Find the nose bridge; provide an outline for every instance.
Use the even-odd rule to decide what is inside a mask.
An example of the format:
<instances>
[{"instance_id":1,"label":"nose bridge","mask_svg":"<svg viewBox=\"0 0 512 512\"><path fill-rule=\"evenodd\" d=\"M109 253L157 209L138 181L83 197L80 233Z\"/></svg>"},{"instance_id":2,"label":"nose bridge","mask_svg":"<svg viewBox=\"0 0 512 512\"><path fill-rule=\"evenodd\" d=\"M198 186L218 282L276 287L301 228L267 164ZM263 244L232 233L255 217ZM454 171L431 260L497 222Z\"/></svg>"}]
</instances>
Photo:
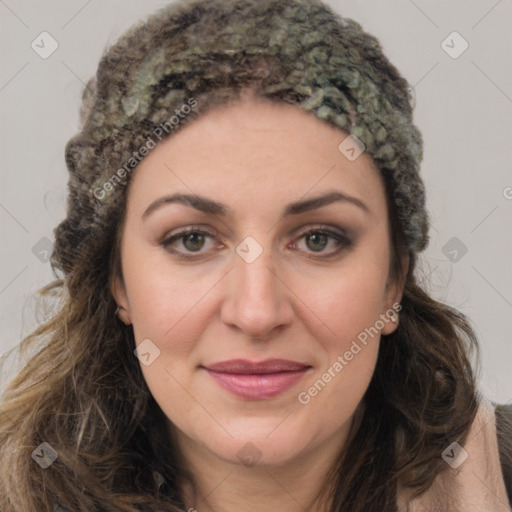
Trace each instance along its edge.
<instances>
[{"instance_id":1,"label":"nose bridge","mask_svg":"<svg viewBox=\"0 0 512 512\"><path fill-rule=\"evenodd\" d=\"M223 319L226 323L236 326L251 337L265 337L277 326L288 322L291 318L292 310L288 295L284 289L274 265L274 258L270 247L261 245L252 237L247 237L237 247L233 259L234 268L230 273L229 292L225 299L223 310Z\"/></svg>"},{"instance_id":2,"label":"nose bridge","mask_svg":"<svg viewBox=\"0 0 512 512\"><path fill-rule=\"evenodd\" d=\"M274 299L276 283L276 279L275 271L272 271L272 256L269 250L266 250L253 261L248 261L241 257L237 257L236 268L236 275L237 290L240 295L239 299L264 299L268 302Z\"/></svg>"}]
</instances>

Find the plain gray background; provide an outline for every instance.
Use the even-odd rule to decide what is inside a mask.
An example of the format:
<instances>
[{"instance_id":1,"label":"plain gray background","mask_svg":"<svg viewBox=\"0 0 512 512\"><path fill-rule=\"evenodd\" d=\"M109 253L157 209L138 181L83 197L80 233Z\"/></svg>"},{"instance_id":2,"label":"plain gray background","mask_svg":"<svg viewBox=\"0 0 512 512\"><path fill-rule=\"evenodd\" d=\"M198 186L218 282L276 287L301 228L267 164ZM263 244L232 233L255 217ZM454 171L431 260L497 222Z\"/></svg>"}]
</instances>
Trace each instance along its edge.
<instances>
[{"instance_id":1,"label":"plain gray background","mask_svg":"<svg viewBox=\"0 0 512 512\"><path fill-rule=\"evenodd\" d=\"M462 310L472 321L481 343L481 390L488 398L503 403L512 400L512 68L512 0L393 0L348 0L328 2L342 15L354 19L380 40L385 52L414 89L416 98L415 123L423 133L425 148L422 175L427 187L428 207L432 219L431 242L420 261L424 282L434 297ZM78 129L80 101L85 82L94 74L103 51L129 26L168 2L161 0L45 0L0 0L0 116L1 172L0 203L1 254L0 279L0 353L4 353L35 327L34 293L53 278L47 258L53 237L53 229L64 216L67 173L64 161L64 145ZM59 47L45 60L31 47L32 41L49 51L50 39L39 34L47 31ZM17 368L14 354L6 362L0 381L5 382Z\"/></svg>"}]
</instances>

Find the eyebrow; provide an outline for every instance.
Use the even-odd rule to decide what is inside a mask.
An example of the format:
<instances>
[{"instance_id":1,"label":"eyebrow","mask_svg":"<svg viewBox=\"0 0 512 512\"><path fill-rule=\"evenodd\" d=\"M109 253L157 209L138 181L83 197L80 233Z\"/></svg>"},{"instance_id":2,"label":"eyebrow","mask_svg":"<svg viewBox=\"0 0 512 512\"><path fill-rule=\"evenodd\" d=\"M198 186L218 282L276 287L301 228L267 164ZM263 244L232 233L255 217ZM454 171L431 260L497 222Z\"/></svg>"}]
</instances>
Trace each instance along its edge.
<instances>
[{"instance_id":1,"label":"eyebrow","mask_svg":"<svg viewBox=\"0 0 512 512\"><path fill-rule=\"evenodd\" d=\"M192 207L202 212L225 217L230 214L230 209L223 204L203 196L188 194L177 193L172 195L164 196L151 203L141 216L145 218L158 209L166 205L177 203ZM291 215L295 215L317 209L335 202L341 202L354 205L358 207L366 213L371 213L366 204L357 198L338 191L332 191L307 200L301 200L288 204L284 209L281 218Z\"/></svg>"}]
</instances>

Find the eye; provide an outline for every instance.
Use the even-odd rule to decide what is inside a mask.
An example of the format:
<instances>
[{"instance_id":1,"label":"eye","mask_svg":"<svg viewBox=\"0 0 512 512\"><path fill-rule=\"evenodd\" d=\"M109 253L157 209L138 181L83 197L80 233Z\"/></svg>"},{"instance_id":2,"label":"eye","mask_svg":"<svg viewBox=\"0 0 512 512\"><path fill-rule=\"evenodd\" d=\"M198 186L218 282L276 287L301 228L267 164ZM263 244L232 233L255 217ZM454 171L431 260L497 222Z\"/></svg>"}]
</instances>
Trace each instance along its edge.
<instances>
[{"instance_id":1,"label":"eye","mask_svg":"<svg viewBox=\"0 0 512 512\"><path fill-rule=\"evenodd\" d=\"M335 256L343 250L352 246L353 242L343 231L336 231L323 227L313 227L301 234L289 247L318 255L313 257L326 258ZM207 250L202 250L209 245L207 242L210 241L210 248L212 248L212 243L216 238L217 234L192 226L169 236L162 240L161 245L169 252L178 258L190 260L203 255ZM304 238L306 249L301 249L301 242ZM223 244L217 244L217 248L222 248ZM325 250L329 248L330 246L332 250Z\"/></svg>"},{"instance_id":2,"label":"eye","mask_svg":"<svg viewBox=\"0 0 512 512\"><path fill-rule=\"evenodd\" d=\"M318 254L322 257L328 257L335 256L344 249L351 247L353 244L352 240L346 235L344 233L335 231L322 227L314 227L301 234L297 240L301 241L303 238L306 248L306 252L310 252ZM300 246L300 243L295 242L291 245L294 249ZM332 250L324 250L330 246Z\"/></svg>"},{"instance_id":3,"label":"eye","mask_svg":"<svg viewBox=\"0 0 512 512\"><path fill-rule=\"evenodd\" d=\"M193 257L190 253L201 253L201 249L205 246L207 239L215 239L215 234L198 228L190 227L164 239L161 244L164 248L179 258L186 259ZM175 245L181 246L185 250L176 250Z\"/></svg>"}]
</instances>

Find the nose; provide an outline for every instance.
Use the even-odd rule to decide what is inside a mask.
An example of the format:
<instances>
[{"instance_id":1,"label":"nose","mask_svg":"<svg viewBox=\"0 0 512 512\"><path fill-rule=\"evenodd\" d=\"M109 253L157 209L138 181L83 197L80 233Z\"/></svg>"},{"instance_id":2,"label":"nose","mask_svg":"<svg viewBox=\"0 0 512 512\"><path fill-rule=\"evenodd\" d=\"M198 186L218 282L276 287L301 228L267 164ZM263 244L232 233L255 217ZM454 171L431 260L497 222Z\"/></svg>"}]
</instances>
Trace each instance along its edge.
<instances>
[{"instance_id":1,"label":"nose","mask_svg":"<svg viewBox=\"0 0 512 512\"><path fill-rule=\"evenodd\" d=\"M272 263L272 255L265 249L260 256L250 263L234 253L234 267L227 277L226 293L221 310L221 320L227 325L244 333L247 337L265 340L279 332L287 325L291 323L294 313L292 301L293 294L287 284Z\"/></svg>"}]
</instances>

